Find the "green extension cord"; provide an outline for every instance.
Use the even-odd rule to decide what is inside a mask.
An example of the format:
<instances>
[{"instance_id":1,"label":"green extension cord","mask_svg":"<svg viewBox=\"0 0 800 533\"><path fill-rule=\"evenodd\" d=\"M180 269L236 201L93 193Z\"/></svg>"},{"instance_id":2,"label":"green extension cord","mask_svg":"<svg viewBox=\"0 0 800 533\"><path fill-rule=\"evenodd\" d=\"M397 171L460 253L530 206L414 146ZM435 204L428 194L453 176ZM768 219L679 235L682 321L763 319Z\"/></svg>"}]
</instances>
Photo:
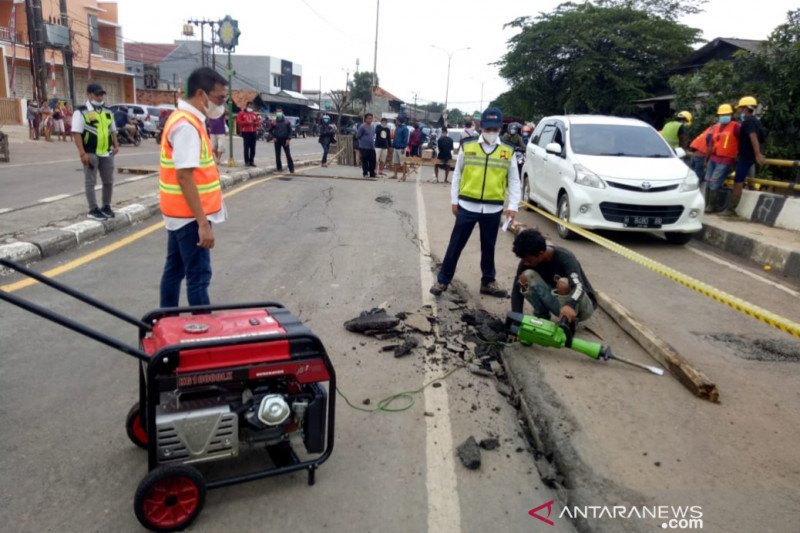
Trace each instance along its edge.
<instances>
[{"instance_id":1,"label":"green extension cord","mask_svg":"<svg viewBox=\"0 0 800 533\"><path fill-rule=\"evenodd\" d=\"M420 393L426 388L436 382L443 381L455 372L465 367L462 365L451 370L444 375L434 379L424 384L420 388L410 391L406 391L394 394L380 400L374 408L366 408L353 404L338 386L336 391L351 408L364 412L372 413L377 411L390 412L402 412L411 408L415 403L414 395ZM391 404L402 399L408 403L399 407L392 407Z\"/></svg>"}]
</instances>

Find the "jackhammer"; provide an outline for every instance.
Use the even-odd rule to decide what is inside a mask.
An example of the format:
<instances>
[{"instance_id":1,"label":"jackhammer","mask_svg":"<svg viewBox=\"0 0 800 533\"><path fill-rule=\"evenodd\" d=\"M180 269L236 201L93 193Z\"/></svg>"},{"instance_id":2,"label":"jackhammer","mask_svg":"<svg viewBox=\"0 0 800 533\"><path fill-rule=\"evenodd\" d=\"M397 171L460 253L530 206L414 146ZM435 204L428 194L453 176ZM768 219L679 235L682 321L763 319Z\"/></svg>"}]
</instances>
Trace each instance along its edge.
<instances>
[{"instance_id":1,"label":"jackhammer","mask_svg":"<svg viewBox=\"0 0 800 533\"><path fill-rule=\"evenodd\" d=\"M663 369L628 360L614 354L609 346L603 346L598 343L584 340L574 337L574 323L570 323L565 317L558 324L549 320L514 312L508 312L506 320L506 328L508 332L516 337L522 345L529 346L534 344L547 347L562 348L569 348L593 359L606 361L612 359L643 369L660 376L664 373Z\"/></svg>"}]
</instances>

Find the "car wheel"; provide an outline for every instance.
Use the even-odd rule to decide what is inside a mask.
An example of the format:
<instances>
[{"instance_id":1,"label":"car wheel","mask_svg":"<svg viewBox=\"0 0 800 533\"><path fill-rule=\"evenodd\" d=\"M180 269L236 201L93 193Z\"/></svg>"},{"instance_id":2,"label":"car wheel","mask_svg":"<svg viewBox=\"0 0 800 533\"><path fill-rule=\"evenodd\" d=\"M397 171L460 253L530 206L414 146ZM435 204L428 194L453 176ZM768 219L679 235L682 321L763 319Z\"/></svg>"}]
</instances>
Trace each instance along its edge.
<instances>
[{"instance_id":1,"label":"car wheel","mask_svg":"<svg viewBox=\"0 0 800 533\"><path fill-rule=\"evenodd\" d=\"M665 236L667 241L671 244L678 245L684 245L688 243L694 237L695 233L665 232Z\"/></svg>"},{"instance_id":2,"label":"car wheel","mask_svg":"<svg viewBox=\"0 0 800 533\"><path fill-rule=\"evenodd\" d=\"M570 220L570 206L568 194L564 192L559 199L557 212L560 219L569 222ZM577 238L577 235L566 227L565 225L557 224L557 231L560 237L567 240L571 240Z\"/></svg>"}]
</instances>

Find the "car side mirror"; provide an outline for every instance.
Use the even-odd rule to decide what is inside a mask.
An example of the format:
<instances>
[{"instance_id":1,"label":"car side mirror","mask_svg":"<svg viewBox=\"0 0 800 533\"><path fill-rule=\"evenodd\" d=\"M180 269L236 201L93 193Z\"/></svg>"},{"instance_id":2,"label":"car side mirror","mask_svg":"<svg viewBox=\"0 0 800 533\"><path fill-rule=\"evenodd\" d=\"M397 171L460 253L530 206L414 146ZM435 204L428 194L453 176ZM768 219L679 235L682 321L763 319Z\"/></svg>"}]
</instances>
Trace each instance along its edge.
<instances>
[{"instance_id":1,"label":"car side mirror","mask_svg":"<svg viewBox=\"0 0 800 533\"><path fill-rule=\"evenodd\" d=\"M683 148L679 147L677 147L676 149L675 147L675 152L677 156L677 157L682 159L686 157L686 152Z\"/></svg>"},{"instance_id":2,"label":"car side mirror","mask_svg":"<svg viewBox=\"0 0 800 533\"><path fill-rule=\"evenodd\" d=\"M546 152L552 154L560 156L562 152L562 146L558 143L552 142L548 144L547 144L545 148Z\"/></svg>"}]
</instances>

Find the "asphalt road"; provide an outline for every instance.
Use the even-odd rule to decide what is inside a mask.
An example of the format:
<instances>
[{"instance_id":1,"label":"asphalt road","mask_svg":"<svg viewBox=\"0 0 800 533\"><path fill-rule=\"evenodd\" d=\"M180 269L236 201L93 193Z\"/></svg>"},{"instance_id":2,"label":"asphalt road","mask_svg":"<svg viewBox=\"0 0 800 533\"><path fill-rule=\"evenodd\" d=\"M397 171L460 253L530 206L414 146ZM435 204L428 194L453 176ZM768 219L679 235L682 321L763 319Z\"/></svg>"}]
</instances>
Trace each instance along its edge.
<instances>
[{"instance_id":1,"label":"asphalt road","mask_svg":"<svg viewBox=\"0 0 800 533\"><path fill-rule=\"evenodd\" d=\"M447 531L528 530L533 520L527 511L555 497L541 482L517 422L516 411L495 391L490 381L460 370L441 387L426 389L410 410L400 413L361 413L339 401L334 456L318 470L316 486L307 487L304 473L269 479L210 492L204 511L192 531ZM418 214L415 184L310 178L298 175L255 185L227 199L231 219L217 228L218 245L212 256L215 271L211 294L214 302L280 300L321 337L334 361L341 389L358 405L368 398L372 404L394 392L416 389L446 369L424 363L421 354L400 359L380 350L384 343L344 331L342 322L382 303L392 312L415 311L432 301L427 293L430 267L417 246ZM0 461L0 522L14 525L14 531L140 531L132 512L132 496L147 467L144 454L127 440L122 423L136 396L136 361L7 305L0 305L0 438L4 452ZM159 277L165 251L165 233L160 230L59 277L64 282L138 316L157 305ZM36 285L18 293L134 344L137 336L131 327L79 305ZM482 470L470 471L453 461L453 448L472 434L479 439L492 434L500 436L500 449L484 452ZM102 248L110 239L35 265L41 271ZM568 522L552 530L572 531Z\"/></svg>"},{"instance_id":2,"label":"asphalt road","mask_svg":"<svg viewBox=\"0 0 800 533\"><path fill-rule=\"evenodd\" d=\"M66 196L83 193L83 170L77 156L77 150L72 142L55 141L51 143L40 141L15 142L11 147L12 163L0 165L0 211L24 207ZM122 145L115 161L115 167L140 167L158 169L159 148L154 139L144 139L140 146ZM293 157L322 152L315 137L293 139L291 146ZM274 144L259 140L256 149L256 162L274 162ZM243 149L240 137L234 137L234 156L240 165L243 159ZM226 142L223 162L227 162L228 156ZM129 176L117 173L118 179Z\"/></svg>"}]
</instances>

